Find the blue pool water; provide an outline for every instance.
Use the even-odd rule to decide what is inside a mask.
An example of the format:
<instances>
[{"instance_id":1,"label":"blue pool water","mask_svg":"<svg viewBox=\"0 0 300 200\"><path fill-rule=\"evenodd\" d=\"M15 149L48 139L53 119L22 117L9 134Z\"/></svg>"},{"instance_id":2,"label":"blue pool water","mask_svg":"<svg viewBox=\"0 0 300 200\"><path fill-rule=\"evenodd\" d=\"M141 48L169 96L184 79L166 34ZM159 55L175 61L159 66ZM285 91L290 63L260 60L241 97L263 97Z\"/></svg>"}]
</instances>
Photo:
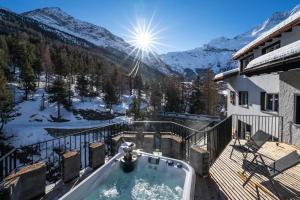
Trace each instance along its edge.
<instances>
[{"instance_id":1,"label":"blue pool water","mask_svg":"<svg viewBox=\"0 0 300 200\"><path fill-rule=\"evenodd\" d=\"M124 173L120 167L118 162L115 163L115 165L111 166L113 168L105 179L97 186L86 196L85 200L107 200L155 200L160 199L171 200L175 200L182 199L183 190L185 178L185 172L183 169L173 166L169 166L164 162L162 162L158 165L148 163L146 159L139 158L138 163L134 171L128 173Z\"/></svg>"}]
</instances>

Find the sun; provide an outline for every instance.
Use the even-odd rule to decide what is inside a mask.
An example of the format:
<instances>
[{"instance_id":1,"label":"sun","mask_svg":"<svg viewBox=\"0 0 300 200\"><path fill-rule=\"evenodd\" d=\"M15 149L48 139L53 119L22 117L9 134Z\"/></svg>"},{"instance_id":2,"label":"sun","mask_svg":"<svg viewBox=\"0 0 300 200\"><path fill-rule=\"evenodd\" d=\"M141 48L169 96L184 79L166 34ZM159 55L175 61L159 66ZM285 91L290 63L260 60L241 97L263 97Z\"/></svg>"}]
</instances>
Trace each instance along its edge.
<instances>
[{"instance_id":1,"label":"sun","mask_svg":"<svg viewBox=\"0 0 300 200\"><path fill-rule=\"evenodd\" d=\"M160 59L158 57L157 52L161 46L165 46L160 40L162 39L160 35L163 29L158 29L157 25L153 25L153 16L148 22L144 19L137 19L135 24L131 24L131 27L127 27L126 29L129 34L124 35L126 40L129 44L128 49L128 57L134 57L134 62L132 68L128 76L135 77L138 72L140 67L142 67L145 63L149 64L150 60L153 62L160 63Z\"/></svg>"},{"instance_id":2,"label":"sun","mask_svg":"<svg viewBox=\"0 0 300 200\"><path fill-rule=\"evenodd\" d=\"M139 53L143 54L148 53L152 53L157 50L156 49L157 45L159 45L158 39L159 40L160 39L158 36L159 31L155 31L155 29L152 25L152 20L148 23L147 24L145 20L137 20L136 24L132 25L131 31L130 29L129 31L128 40L129 44L133 47L133 53Z\"/></svg>"},{"instance_id":3,"label":"sun","mask_svg":"<svg viewBox=\"0 0 300 200\"><path fill-rule=\"evenodd\" d=\"M136 34L136 42L137 44L140 49L146 50L150 47L153 42L153 40L151 34L147 32L141 32Z\"/></svg>"}]
</instances>

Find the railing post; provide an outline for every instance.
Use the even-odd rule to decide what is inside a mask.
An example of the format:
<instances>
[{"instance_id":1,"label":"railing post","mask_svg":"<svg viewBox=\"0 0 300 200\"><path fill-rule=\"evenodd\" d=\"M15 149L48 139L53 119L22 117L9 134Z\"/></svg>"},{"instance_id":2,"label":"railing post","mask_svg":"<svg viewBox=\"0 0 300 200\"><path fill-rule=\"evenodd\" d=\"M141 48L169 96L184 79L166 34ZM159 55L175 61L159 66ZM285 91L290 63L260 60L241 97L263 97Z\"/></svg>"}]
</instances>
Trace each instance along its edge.
<instances>
[{"instance_id":1,"label":"railing post","mask_svg":"<svg viewBox=\"0 0 300 200\"><path fill-rule=\"evenodd\" d=\"M87 157L86 159L87 155L86 157L87 149L86 136L86 134L84 134L84 169L87 165Z\"/></svg>"},{"instance_id":2,"label":"railing post","mask_svg":"<svg viewBox=\"0 0 300 200\"><path fill-rule=\"evenodd\" d=\"M281 118L280 122L281 120L281 134L280 132L281 136L281 141L279 142L283 142L283 117L281 115L280 119Z\"/></svg>"}]
</instances>

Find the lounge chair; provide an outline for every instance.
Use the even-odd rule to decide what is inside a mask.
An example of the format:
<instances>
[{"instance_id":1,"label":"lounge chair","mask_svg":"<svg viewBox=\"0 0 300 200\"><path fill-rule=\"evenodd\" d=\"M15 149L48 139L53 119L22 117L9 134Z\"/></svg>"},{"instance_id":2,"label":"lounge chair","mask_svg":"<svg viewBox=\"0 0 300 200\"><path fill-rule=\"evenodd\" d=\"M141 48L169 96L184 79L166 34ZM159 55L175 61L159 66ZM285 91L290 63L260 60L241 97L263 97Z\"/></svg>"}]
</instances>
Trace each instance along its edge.
<instances>
[{"instance_id":1,"label":"lounge chair","mask_svg":"<svg viewBox=\"0 0 300 200\"><path fill-rule=\"evenodd\" d=\"M246 185L255 174L258 173L263 175L269 179L271 183L271 185L273 189L276 193L279 198L280 198L280 196L277 190L276 190L273 178L287 170L295 166L300 163L300 156L296 150L278 160L275 161L268 165L267 166L263 158L264 157L269 158L261 154L256 154L253 159L252 158L251 164L255 164L253 163L256 162L256 166L250 175L246 180L243 185L243 187L246 186ZM258 161L258 158L260 158L261 162ZM245 173L246 169L243 173L244 175Z\"/></svg>"},{"instance_id":2,"label":"lounge chair","mask_svg":"<svg viewBox=\"0 0 300 200\"><path fill-rule=\"evenodd\" d=\"M243 153L243 155L246 160L248 153L249 152L250 152L254 154L271 138L271 135L268 134L261 130L259 130L243 145L241 145L240 140L237 136L235 139L234 144L230 154L230 158L231 158L233 153L234 147L235 146L237 141L239 142L239 145L244 147L248 150L247 151L245 155Z\"/></svg>"}]
</instances>

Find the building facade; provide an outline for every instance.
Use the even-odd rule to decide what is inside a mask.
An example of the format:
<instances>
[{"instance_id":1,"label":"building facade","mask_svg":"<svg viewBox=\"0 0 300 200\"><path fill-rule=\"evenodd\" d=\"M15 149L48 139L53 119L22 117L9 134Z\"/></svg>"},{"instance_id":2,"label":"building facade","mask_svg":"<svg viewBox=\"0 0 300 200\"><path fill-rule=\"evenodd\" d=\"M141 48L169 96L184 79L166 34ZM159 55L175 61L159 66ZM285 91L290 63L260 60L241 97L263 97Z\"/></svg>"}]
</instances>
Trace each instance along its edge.
<instances>
[{"instance_id":1,"label":"building facade","mask_svg":"<svg viewBox=\"0 0 300 200\"><path fill-rule=\"evenodd\" d=\"M300 145L300 12L296 12L295 14L266 32L256 39L238 51L233 56L234 59L239 61L239 65L236 69L215 75L215 81L222 81L226 82L227 87L227 116L234 115L245 115L268 116L270 120L278 116L284 122L279 125L278 122L271 122L273 129L267 129L271 132L280 131L284 141L292 143L296 145ZM241 130L252 132L257 131L254 127L248 124L246 120L240 120L237 127L239 134L243 134ZM271 123L266 122L267 126Z\"/></svg>"}]
</instances>

